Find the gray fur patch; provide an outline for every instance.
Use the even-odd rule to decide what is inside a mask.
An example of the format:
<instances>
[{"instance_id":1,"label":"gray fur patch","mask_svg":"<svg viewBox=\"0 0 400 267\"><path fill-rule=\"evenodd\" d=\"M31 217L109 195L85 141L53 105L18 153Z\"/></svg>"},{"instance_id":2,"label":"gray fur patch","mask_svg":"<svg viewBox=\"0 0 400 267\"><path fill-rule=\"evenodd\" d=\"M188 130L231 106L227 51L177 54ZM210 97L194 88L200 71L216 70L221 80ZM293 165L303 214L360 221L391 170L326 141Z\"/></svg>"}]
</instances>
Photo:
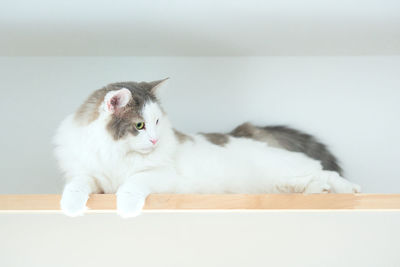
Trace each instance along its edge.
<instances>
[{"instance_id":1,"label":"gray fur patch","mask_svg":"<svg viewBox=\"0 0 400 267\"><path fill-rule=\"evenodd\" d=\"M75 115L75 119L82 124L88 124L98 118L99 114L98 110L105 96L108 92L125 88L131 91L132 95L132 99L120 112L112 114L110 122L107 124L106 128L115 140L122 138L128 133L135 135L137 135L138 131L134 126L135 122L143 121L141 114L144 105L148 102L154 102L159 103L156 97L153 93L152 88L160 82L153 82L149 83L145 82L121 82L110 84L101 89L98 90L91 94L78 110Z\"/></svg>"},{"instance_id":2,"label":"gray fur patch","mask_svg":"<svg viewBox=\"0 0 400 267\"><path fill-rule=\"evenodd\" d=\"M187 141L193 141L193 138L176 130L177 129L173 129L174 131L174 133L176 137L181 144Z\"/></svg>"},{"instance_id":3,"label":"gray fur patch","mask_svg":"<svg viewBox=\"0 0 400 267\"><path fill-rule=\"evenodd\" d=\"M97 90L91 94L88 98L79 108L75 114L75 120L81 124L81 125L85 125L89 124L98 118L99 114L98 110L100 106L103 101L106 94L107 94L107 91L104 87L103 89Z\"/></svg>"},{"instance_id":4,"label":"gray fur patch","mask_svg":"<svg viewBox=\"0 0 400 267\"><path fill-rule=\"evenodd\" d=\"M274 126L258 127L248 123L244 123L233 130L230 134L235 137L242 137L251 138L258 141L267 142L270 146L282 148L290 151L303 153L312 158L320 161L324 169L327 170L335 171L342 175L343 171L334 155L329 150L326 145L325 145L320 142L313 136L285 126Z\"/></svg>"},{"instance_id":5,"label":"gray fur patch","mask_svg":"<svg viewBox=\"0 0 400 267\"><path fill-rule=\"evenodd\" d=\"M225 134L217 133L198 133L204 136L208 141L216 145L224 147L229 141L229 136Z\"/></svg>"},{"instance_id":6,"label":"gray fur patch","mask_svg":"<svg viewBox=\"0 0 400 267\"><path fill-rule=\"evenodd\" d=\"M264 130L249 123L244 123L233 130L230 134L231 135L235 137L245 137L253 139L259 141L265 142L272 147L283 148L270 132Z\"/></svg>"}]
</instances>

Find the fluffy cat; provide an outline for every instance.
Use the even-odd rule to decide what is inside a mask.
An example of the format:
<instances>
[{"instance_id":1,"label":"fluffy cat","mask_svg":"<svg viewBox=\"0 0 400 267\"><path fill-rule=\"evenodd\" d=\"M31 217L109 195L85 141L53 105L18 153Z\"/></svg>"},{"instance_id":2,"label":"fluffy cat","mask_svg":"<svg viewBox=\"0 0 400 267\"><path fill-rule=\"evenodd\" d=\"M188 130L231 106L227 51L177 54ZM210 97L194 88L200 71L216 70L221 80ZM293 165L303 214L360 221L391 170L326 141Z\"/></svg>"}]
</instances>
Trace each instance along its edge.
<instances>
[{"instance_id":1,"label":"fluffy cat","mask_svg":"<svg viewBox=\"0 0 400 267\"><path fill-rule=\"evenodd\" d=\"M61 200L61 208L67 215L74 216L81 215L86 209L86 203L90 193L117 193L117 212L123 217L133 217L140 213L147 195L151 193L324 193L352 193L361 191L359 186L351 183L340 176L341 170L334 156L320 143L311 136L292 129L280 126L270 127L257 127L247 122L227 134L212 133L204 134L186 135L173 128L157 97L157 90L165 80L150 82L127 82L110 84L94 92L79 109L76 113L68 116L61 124L55 136L55 154L66 179L66 183Z\"/></svg>"}]
</instances>

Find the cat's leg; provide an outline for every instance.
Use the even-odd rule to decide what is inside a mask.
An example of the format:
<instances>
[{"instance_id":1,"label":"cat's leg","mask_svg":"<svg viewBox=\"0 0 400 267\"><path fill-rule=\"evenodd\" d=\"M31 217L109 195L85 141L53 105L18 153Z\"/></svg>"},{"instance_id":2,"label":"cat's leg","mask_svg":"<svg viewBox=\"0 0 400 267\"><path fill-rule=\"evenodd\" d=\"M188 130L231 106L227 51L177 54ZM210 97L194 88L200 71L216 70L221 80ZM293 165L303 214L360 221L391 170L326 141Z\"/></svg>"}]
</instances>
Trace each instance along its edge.
<instances>
[{"instance_id":1,"label":"cat's leg","mask_svg":"<svg viewBox=\"0 0 400 267\"><path fill-rule=\"evenodd\" d=\"M332 189L328 182L324 179L312 179L306 186L303 192L303 193L307 194L330 193L332 192Z\"/></svg>"},{"instance_id":2,"label":"cat's leg","mask_svg":"<svg viewBox=\"0 0 400 267\"><path fill-rule=\"evenodd\" d=\"M327 193L331 192L331 187L327 181L327 179L321 179L318 177L311 175L300 176L296 177L280 179L280 181L276 182L275 187L276 191L280 193L301 193L310 194L323 193Z\"/></svg>"},{"instance_id":3,"label":"cat's leg","mask_svg":"<svg viewBox=\"0 0 400 267\"><path fill-rule=\"evenodd\" d=\"M138 216L141 212L145 203L146 198L150 193L155 192L164 192L169 191L172 186L173 186L175 177L177 177L175 173L170 171L158 170L148 171L138 173L126 179L126 180L120 187L117 192L117 212L121 217L126 218Z\"/></svg>"},{"instance_id":4,"label":"cat's leg","mask_svg":"<svg viewBox=\"0 0 400 267\"><path fill-rule=\"evenodd\" d=\"M81 215L87 210L86 203L88 199L90 194L96 190L96 186L92 178L85 176L80 176L72 179L65 185L60 204L62 211L67 215L73 217Z\"/></svg>"},{"instance_id":5,"label":"cat's leg","mask_svg":"<svg viewBox=\"0 0 400 267\"><path fill-rule=\"evenodd\" d=\"M294 177L289 179L288 178L279 180L275 186L276 190L280 193L303 193L307 194L320 193L357 193L361 192L360 186L349 181L341 177L338 173L333 171L320 170L308 175Z\"/></svg>"},{"instance_id":6,"label":"cat's leg","mask_svg":"<svg viewBox=\"0 0 400 267\"><path fill-rule=\"evenodd\" d=\"M133 181L129 181L129 179L117 190L117 212L121 217L126 218L135 217L139 215L144 207L145 201L149 193L150 193L148 188L144 186L138 186L133 179Z\"/></svg>"},{"instance_id":7,"label":"cat's leg","mask_svg":"<svg viewBox=\"0 0 400 267\"><path fill-rule=\"evenodd\" d=\"M304 193L358 193L362 191L359 185L352 183L345 179L340 176L337 172L331 171L322 170L312 175L312 178L305 188Z\"/></svg>"}]
</instances>

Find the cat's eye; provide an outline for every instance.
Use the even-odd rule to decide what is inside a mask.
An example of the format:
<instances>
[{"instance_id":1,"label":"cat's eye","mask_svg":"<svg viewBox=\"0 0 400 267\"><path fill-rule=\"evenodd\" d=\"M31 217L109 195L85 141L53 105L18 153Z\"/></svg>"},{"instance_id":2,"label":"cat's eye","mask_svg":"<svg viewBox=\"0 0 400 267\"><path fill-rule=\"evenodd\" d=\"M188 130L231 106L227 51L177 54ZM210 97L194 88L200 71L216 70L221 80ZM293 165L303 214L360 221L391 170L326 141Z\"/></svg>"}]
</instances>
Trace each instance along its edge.
<instances>
[{"instance_id":1,"label":"cat's eye","mask_svg":"<svg viewBox=\"0 0 400 267\"><path fill-rule=\"evenodd\" d=\"M145 128L145 123L143 122L138 122L138 124L137 122L135 126L137 130L141 130Z\"/></svg>"}]
</instances>

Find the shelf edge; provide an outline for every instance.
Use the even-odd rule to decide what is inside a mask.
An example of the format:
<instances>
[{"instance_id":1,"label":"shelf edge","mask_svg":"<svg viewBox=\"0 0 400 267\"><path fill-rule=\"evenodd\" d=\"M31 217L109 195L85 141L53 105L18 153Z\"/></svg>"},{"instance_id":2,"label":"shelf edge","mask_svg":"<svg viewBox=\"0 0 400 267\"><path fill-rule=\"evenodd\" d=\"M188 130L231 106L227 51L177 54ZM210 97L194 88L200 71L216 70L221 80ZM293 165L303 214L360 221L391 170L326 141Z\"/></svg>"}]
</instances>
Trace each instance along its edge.
<instances>
[{"instance_id":1,"label":"shelf edge","mask_svg":"<svg viewBox=\"0 0 400 267\"><path fill-rule=\"evenodd\" d=\"M226 210L389 210L400 210L400 194L313 194L309 195L297 194L198 194L151 194L146 200L144 210L162 211L163 210ZM47 211L60 211L59 202L62 195L52 194L32 194L28 195L0 195L0 212ZM94 194L90 196L87 205L90 211L96 211L100 212L115 211L116 207L116 196L113 194Z\"/></svg>"}]
</instances>

